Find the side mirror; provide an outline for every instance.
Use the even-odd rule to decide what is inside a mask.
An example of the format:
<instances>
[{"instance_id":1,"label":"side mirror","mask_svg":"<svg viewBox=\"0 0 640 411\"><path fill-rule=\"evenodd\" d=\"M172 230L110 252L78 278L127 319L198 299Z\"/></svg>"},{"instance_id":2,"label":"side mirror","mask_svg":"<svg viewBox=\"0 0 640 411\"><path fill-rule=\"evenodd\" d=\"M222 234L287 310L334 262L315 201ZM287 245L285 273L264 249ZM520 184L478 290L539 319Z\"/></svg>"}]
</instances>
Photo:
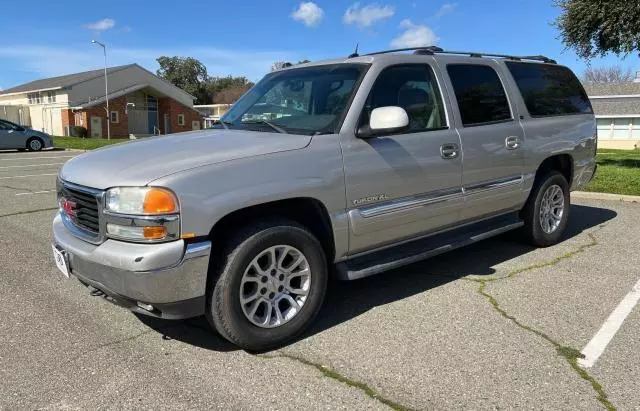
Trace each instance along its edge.
<instances>
[{"instance_id":1,"label":"side mirror","mask_svg":"<svg viewBox=\"0 0 640 411\"><path fill-rule=\"evenodd\" d=\"M408 115L403 108L395 106L388 106L374 109L371 114L369 124L361 127L358 131L357 136L360 138L369 138L379 135L396 133L407 129L409 125L409 120Z\"/></svg>"}]
</instances>

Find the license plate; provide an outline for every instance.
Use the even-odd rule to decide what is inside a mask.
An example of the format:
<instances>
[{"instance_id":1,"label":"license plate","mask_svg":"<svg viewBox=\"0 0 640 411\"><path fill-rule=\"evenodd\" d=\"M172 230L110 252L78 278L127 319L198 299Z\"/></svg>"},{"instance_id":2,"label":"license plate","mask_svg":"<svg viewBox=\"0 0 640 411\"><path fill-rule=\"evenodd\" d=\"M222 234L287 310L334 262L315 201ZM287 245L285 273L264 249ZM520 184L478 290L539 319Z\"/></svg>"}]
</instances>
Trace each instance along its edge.
<instances>
[{"instance_id":1,"label":"license plate","mask_svg":"<svg viewBox=\"0 0 640 411\"><path fill-rule=\"evenodd\" d=\"M65 277L69 278L69 273L66 259L64 253L56 248L53 244L52 246L53 254L54 254L54 258L57 268L63 273Z\"/></svg>"}]
</instances>

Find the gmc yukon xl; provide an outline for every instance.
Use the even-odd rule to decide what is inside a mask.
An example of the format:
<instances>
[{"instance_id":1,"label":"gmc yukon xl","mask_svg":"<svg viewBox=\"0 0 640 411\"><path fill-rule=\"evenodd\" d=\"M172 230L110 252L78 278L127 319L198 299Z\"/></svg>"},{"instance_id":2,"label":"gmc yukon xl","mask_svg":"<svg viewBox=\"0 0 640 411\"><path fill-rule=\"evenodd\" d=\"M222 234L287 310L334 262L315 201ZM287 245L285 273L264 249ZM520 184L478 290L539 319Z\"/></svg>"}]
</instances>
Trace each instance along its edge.
<instances>
[{"instance_id":1,"label":"gmc yukon xl","mask_svg":"<svg viewBox=\"0 0 640 411\"><path fill-rule=\"evenodd\" d=\"M515 56L447 51L434 47L388 51L286 67L266 75L231 108L212 129L139 140L83 154L65 163L58 176L59 212L53 222L55 262L62 271L113 302L145 315L173 319L204 315L224 338L247 350L263 351L279 346L302 333L321 309L331 274L348 281L386 271L517 228L528 242L541 248L560 242L570 214L570 192L589 182L595 172L596 130L592 106L574 73L544 56Z\"/></svg>"}]
</instances>

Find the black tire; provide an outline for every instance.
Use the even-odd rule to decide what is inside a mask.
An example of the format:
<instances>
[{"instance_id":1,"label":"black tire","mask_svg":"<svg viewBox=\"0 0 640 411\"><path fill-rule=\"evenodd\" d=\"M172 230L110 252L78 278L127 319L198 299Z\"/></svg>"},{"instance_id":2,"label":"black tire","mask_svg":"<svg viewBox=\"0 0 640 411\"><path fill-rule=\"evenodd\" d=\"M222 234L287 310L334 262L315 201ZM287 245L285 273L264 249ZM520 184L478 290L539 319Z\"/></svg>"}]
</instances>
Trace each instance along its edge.
<instances>
[{"instance_id":1,"label":"black tire","mask_svg":"<svg viewBox=\"0 0 640 411\"><path fill-rule=\"evenodd\" d=\"M278 347L300 335L312 322L321 309L326 293L328 278L327 261L321 244L311 232L304 227L292 221L278 219L253 225L240 230L227 244L226 250L219 258L219 265L212 261L207 290L207 305L206 316L212 326L226 339L246 350L254 352L261 352ZM243 275L250 263L263 251L278 245L286 245L294 247L302 253L307 260L311 275L310 286L306 300L297 314L287 322L273 328L263 328L252 323L244 313L240 301L240 288Z\"/></svg>"},{"instance_id":2,"label":"black tire","mask_svg":"<svg viewBox=\"0 0 640 411\"><path fill-rule=\"evenodd\" d=\"M44 143L43 140L38 137L32 137L27 140L26 145L26 149L30 151L40 151L44 147ZM32 142L39 142L39 146L36 146L32 147Z\"/></svg>"},{"instance_id":3,"label":"black tire","mask_svg":"<svg viewBox=\"0 0 640 411\"><path fill-rule=\"evenodd\" d=\"M530 244L537 247L546 247L557 244L561 240L566 228L568 222L570 206L570 197L569 186L565 178L560 172L554 171L549 171L536 181L525 205L521 212L521 216L525 223L522 231L526 241ZM562 195L564 199L564 209L559 224L556 229L549 233L543 229L540 216L543 198L548 189L553 186L558 186L562 191Z\"/></svg>"}]
</instances>

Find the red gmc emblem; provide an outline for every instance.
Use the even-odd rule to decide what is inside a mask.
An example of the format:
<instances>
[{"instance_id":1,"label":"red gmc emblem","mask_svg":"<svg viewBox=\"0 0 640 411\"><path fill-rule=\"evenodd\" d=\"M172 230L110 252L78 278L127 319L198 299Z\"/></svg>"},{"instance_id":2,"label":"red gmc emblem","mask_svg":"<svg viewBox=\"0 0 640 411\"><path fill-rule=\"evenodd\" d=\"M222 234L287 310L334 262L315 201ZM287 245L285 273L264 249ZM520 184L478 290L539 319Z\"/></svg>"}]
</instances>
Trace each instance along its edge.
<instances>
[{"instance_id":1,"label":"red gmc emblem","mask_svg":"<svg viewBox=\"0 0 640 411\"><path fill-rule=\"evenodd\" d=\"M75 209L77 204L73 201L62 198L60 201L61 208L70 216L76 216L76 214Z\"/></svg>"}]
</instances>

